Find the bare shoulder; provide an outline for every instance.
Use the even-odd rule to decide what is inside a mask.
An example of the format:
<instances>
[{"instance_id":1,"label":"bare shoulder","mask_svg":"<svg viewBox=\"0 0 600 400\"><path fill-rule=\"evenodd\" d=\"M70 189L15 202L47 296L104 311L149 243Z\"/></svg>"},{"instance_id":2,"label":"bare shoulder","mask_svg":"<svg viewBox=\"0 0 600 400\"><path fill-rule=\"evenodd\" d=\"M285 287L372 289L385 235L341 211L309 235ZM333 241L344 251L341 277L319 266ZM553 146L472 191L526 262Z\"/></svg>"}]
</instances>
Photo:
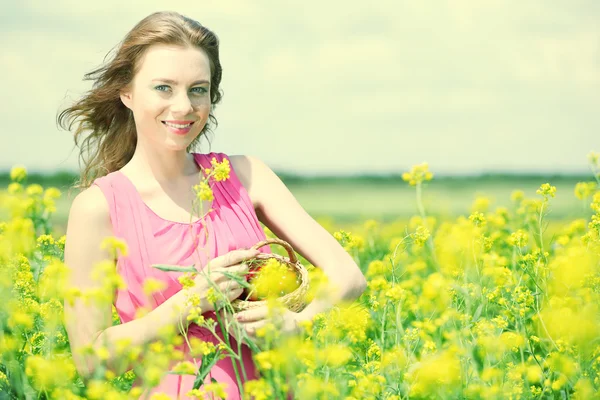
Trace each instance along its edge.
<instances>
[{"instance_id":1,"label":"bare shoulder","mask_svg":"<svg viewBox=\"0 0 600 400\"><path fill-rule=\"evenodd\" d=\"M76 195L71 204L70 214L70 218L84 217L84 219L95 219L102 220L109 217L109 208L108 203L101 189L97 185L93 185L85 189Z\"/></svg>"},{"instance_id":2,"label":"bare shoulder","mask_svg":"<svg viewBox=\"0 0 600 400\"><path fill-rule=\"evenodd\" d=\"M95 184L78 193L72 201L67 222L67 235L68 239L77 241L80 238L101 235L108 235L112 234L112 224L110 218L110 212L108 202L100 188ZM95 235L90 235L92 230Z\"/></svg>"}]
</instances>

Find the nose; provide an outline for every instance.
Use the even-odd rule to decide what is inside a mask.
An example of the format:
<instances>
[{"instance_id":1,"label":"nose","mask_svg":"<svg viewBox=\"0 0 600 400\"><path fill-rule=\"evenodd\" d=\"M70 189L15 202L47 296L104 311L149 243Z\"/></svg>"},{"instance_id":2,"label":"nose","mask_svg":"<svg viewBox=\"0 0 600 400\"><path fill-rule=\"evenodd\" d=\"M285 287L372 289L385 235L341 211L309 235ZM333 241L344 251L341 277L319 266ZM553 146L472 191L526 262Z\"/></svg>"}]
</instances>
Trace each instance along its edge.
<instances>
[{"instance_id":1,"label":"nose","mask_svg":"<svg viewBox=\"0 0 600 400\"><path fill-rule=\"evenodd\" d=\"M175 98L174 102L172 106L173 113L180 114L184 116L194 111L194 108L187 94L188 93L183 93Z\"/></svg>"}]
</instances>

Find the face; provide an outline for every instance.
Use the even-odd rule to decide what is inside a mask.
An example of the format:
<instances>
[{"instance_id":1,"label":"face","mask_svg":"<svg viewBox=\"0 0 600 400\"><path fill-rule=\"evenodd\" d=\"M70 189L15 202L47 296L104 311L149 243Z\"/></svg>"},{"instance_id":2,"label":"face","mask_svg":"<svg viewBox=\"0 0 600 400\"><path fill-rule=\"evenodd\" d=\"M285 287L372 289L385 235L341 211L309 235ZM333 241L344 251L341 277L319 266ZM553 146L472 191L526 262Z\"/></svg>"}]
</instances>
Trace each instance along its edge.
<instances>
[{"instance_id":1,"label":"face","mask_svg":"<svg viewBox=\"0 0 600 400\"><path fill-rule=\"evenodd\" d=\"M208 56L201 50L189 47L185 48L167 45L152 45L140 60L139 70L133 79L130 90L121 92L121 100L133 112L139 141L170 150L184 150L199 134L207 122L211 107L210 96L210 66Z\"/></svg>"}]
</instances>

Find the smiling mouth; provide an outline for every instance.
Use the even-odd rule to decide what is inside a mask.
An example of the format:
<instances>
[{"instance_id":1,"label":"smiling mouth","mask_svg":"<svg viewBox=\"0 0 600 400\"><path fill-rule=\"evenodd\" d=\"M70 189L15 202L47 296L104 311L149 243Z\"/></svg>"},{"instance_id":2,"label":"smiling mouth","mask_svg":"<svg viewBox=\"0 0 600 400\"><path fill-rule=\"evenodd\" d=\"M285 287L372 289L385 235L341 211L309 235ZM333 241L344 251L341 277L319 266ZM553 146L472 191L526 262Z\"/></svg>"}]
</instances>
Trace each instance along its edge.
<instances>
[{"instance_id":1,"label":"smiling mouth","mask_svg":"<svg viewBox=\"0 0 600 400\"><path fill-rule=\"evenodd\" d=\"M165 121L160 121L164 124L171 127L178 129L183 129L191 127L194 123L195 122L191 122L187 124L176 124Z\"/></svg>"}]
</instances>

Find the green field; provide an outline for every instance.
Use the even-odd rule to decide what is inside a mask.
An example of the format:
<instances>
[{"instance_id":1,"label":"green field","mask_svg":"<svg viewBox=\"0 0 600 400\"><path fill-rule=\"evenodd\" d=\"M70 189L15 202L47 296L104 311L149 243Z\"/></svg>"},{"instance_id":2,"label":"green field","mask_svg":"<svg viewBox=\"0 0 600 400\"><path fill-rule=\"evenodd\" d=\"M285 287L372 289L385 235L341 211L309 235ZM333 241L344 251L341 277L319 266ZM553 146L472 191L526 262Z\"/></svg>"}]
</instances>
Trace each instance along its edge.
<instances>
[{"instance_id":1,"label":"green field","mask_svg":"<svg viewBox=\"0 0 600 400\"><path fill-rule=\"evenodd\" d=\"M385 223L397 220L406 220L417 213L415 189L398 177L304 178L280 175L283 181L307 212L316 219L322 221L326 220L338 227L346 227L366 219L372 218ZM540 185L547 182L557 187L556 197L551 200L551 206L547 218L555 220L567 220L587 216L590 212L588 204L577 199L573 193L576 182L593 180L591 176L550 176L496 175L472 177L436 177L431 181L426 183L423 190L423 200L428 214L450 218L460 215L469 215L469 208L475 198L480 195L489 197L492 201L491 206L492 211L496 206L510 206L510 195L513 190L519 189L524 191L526 198L542 198L535 193ZM76 178L72 175L64 174L52 176L29 175L28 183L38 183L45 187L54 186L64 192L57 205L57 212L53 219L58 235L64 232L71 202L77 192L68 193L69 184ZM8 183L8 176L0 176L0 185L5 188Z\"/></svg>"}]
</instances>

